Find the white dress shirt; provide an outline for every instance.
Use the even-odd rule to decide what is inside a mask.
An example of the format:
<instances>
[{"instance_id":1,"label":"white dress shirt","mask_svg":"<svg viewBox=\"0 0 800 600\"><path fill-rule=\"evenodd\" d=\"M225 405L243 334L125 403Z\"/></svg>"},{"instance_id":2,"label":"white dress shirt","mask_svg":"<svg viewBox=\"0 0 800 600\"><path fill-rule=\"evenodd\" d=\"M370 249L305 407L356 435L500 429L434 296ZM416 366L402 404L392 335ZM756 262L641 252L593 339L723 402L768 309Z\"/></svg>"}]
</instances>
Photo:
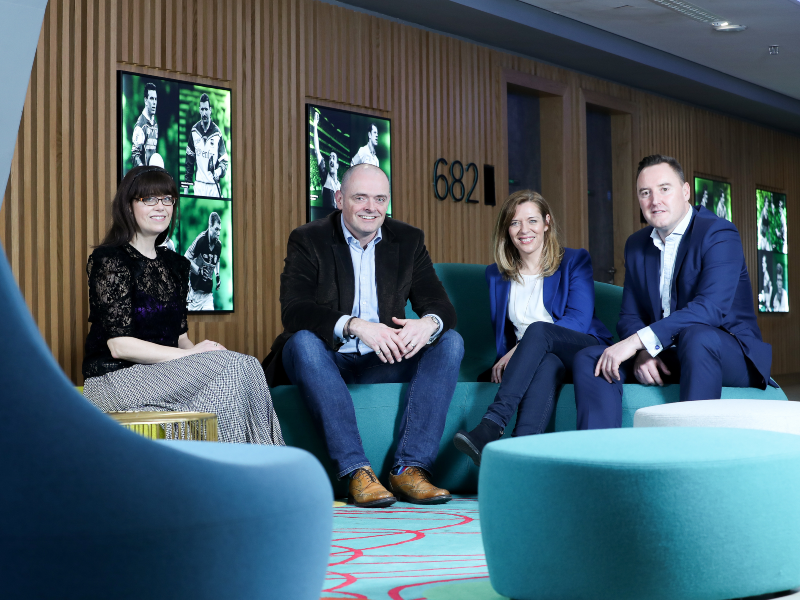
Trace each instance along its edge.
<instances>
[{"instance_id":1,"label":"white dress shirt","mask_svg":"<svg viewBox=\"0 0 800 600\"><path fill-rule=\"evenodd\" d=\"M659 286L663 318L669 317L671 310L671 290L675 264L678 249L686 230L690 224L694 211L690 208L685 216L676 227L674 231L663 241L655 228L651 233L654 245L660 250L660 269ZM654 357L664 350L664 346L649 326L639 330L637 334L650 355Z\"/></svg>"},{"instance_id":2,"label":"white dress shirt","mask_svg":"<svg viewBox=\"0 0 800 600\"><path fill-rule=\"evenodd\" d=\"M362 248L359 242L346 227L342 216L340 222L344 236L349 248L353 267L355 281L354 300L351 315L341 317L334 326L334 335L345 343L337 350L341 353L353 353L366 354L374 351L357 337L345 338L343 331L348 320L352 317L356 317L372 323L379 323L379 312L375 266L375 247L382 239L382 228L378 229L374 238L368 243L366 248ZM436 315L423 315L423 317L434 316L439 326L428 343L436 339L440 334L443 328L442 320Z\"/></svg>"},{"instance_id":3,"label":"white dress shirt","mask_svg":"<svg viewBox=\"0 0 800 600\"><path fill-rule=\"evenodd\" d=\"M539 321L550 323L554 322L551 316L544 307L543 300L543 277L539 275L521 275L523 280L522 284L512 280L509 298L508 316L514 326L517 341L521 340L528 326L533 323Z\"/></svg>"}]
</instances>

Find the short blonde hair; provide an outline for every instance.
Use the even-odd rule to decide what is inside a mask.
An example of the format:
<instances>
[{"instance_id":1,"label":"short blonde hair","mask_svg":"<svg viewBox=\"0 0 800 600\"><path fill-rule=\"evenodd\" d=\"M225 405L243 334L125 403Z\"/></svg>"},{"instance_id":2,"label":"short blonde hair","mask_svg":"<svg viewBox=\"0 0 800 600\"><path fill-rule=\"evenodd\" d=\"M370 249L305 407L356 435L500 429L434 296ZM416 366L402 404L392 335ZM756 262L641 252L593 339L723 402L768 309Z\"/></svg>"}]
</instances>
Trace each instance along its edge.
<instances>
[{"instance_id":1,"label":"short blonde hair","mask_svg":"<svg viewBox=\"0 0 800 600\"><path fill-rule=\"evenodd\" d=\"M555 220L548 203L539 193L531 190L520 190L510 195L504 203L498 216L493 235L493 256L500 272L505 279L509 279L522 283L520 272L522 260L517 249L514 245L509 232L510 225L513 220L518 206L530 201L536 205L545 221L549 218L548 228L544 234L543 246L540 261L542 277L550 276L559 268L564 252L563 248L558 240L558 232Z\"/></svg>"}]
</instances>

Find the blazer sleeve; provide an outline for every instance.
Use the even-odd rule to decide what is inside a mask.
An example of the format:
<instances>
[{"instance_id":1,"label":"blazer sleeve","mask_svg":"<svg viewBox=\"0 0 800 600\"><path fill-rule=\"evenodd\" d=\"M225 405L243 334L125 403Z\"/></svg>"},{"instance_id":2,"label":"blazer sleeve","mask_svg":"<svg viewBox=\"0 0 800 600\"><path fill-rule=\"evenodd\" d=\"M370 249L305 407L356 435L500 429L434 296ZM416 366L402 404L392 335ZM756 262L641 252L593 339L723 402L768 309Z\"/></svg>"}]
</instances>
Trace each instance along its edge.
<instances>
[{"instance_id":1,"label":"blazer sleeve","mask_svg":"<svg viewBox=\"0 0 800 600\"><path fill-rule=\"evenodd\" d=\"M507 316L507 301L502 310L500 305L498 305L498 297L503 297L508 298L508 292L503 293L503 290L497 288L504 288L511 283L504 282L495 263L486 267L485 276L489 290L490 316L495 336L497 360L504 356L510 348L516 346L516 338Z\"/></svg>"},{"instance_id":2,"label":"blazer sleeve","mask_svg":"<svg viewBox=\"0 0 800 600\"><path fill-rule=\"evenodd\" d=\"M594 291L593 272L589 253L584 249L578 249L567 267L568 284L566 305L563 316L557 321L557 325L582 333L587 333L590 328L594 312Z\"/></svg>"},{"instance_id":3,"label":"blazer sleeve","mask_svg":"<svg viewBox=\"0 0 800 600\"><path fill-rule=\"evenodd\" d=\"M685 328L692 325L701 324L716 327L722 326L726 315L731 311L739 280L738 275L742 269L743 251L740 236L734 228L724 228L710 231L703 241L702 267L700 271L694 297L687 305L650 325L651 329L664 344L668 344L667 340L672 340Z\"/></svg>"},{"instance_id":4,"label":"blazer sleeve","mask_svg":"<svg viewBox=\"0 0 800 600\"><path fill-rule=\"evenodd\" d=\"M280 279L281 283L280 288L281 318L286 333L294 333L300 330L309 330L315 333L333 349L337 343L334 339L334 326L339 319L347 313L317 303L316 298L320 260L314 246L303 231L296 229L289 236L284 269Z\"/></svg>"},{"instance_id":5,"label":"blazer sleeve","mask_svg":"<svg viewBox=\"0 0 800 600\"><path fill-rule=\"evenodd\" d=\"M424 235L421 231L414 249L412 281L409 293L409 299L414 310L420 317L426 314L435 314L442 320L443 326L442 333L455 327L457 321L456 312L444 288L435 271L431 259L424 243Z\"/></svg>"},{"instance_id":6,"label":"blazer sleeve","mask_svg":"<svg viewBox=\"0 0 800 600\"><path fill-rule=\"evenodd\" d=\"M650 302L647 290L643 285L639 292L633 288L637 285L634 280L643 281L643 273L636 277L632 276L632 264L629 254L634 251L630 248L631 243L630 238L625 247L625 264L626 272L623 287L623 294L619 319L617 325L617 332L621 341L650 324L645 322L646 315L639 304L637 297L641 297L643 302L648 303Z\"/></svg>"}]
</instances>

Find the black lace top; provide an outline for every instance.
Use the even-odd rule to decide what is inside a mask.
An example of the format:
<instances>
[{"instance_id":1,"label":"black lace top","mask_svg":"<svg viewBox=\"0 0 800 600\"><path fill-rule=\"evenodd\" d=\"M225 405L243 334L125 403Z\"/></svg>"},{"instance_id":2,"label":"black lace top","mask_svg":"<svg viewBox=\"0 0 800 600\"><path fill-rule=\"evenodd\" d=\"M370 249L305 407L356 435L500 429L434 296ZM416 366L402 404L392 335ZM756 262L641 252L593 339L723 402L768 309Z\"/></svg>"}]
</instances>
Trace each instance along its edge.
<instances>
[{"instance_id":1,"label":"black lace top","mask_svg":"<svg viewBox=\"0 0 800 600\"><path fill-rule=\"evenodd\" d=\"M106 342L111 338L127 336L166 346L177 347L179 336L188 331L187 314L187 302L189 275L189 261L181 255L162 247L157 248L157 258L147 258L130 245L118 247L97 247L90 256L87 265L89 292L89 321L91 325L86 342L82 373L85 378L99 376L133 365L128 361L113 358Z\"/></svg>"}]
</instances>

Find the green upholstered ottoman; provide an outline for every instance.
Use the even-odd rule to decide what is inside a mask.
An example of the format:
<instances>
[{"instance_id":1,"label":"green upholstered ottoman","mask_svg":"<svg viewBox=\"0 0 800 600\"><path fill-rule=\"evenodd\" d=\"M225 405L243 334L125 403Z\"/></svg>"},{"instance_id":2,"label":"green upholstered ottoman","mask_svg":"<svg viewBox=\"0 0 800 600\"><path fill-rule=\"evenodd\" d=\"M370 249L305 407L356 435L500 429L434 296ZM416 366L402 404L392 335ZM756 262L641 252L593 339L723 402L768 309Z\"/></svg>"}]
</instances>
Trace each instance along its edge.
<instances>
[{"instance_id":1,"label":"green upholstered ottoman","mask_svg":"<svg viewBox=\"0 0 800 600\"><path fill-rule=\"evenodd\" d=\"M559 433L498 441L485 447L480 473L479 498L481 526L491 584L499 594L515 599L722 600L791 590L800 584L800 437L791 434L741 429L707 428L628 428L613 430Z\"/></svg>"}]
</instances>

